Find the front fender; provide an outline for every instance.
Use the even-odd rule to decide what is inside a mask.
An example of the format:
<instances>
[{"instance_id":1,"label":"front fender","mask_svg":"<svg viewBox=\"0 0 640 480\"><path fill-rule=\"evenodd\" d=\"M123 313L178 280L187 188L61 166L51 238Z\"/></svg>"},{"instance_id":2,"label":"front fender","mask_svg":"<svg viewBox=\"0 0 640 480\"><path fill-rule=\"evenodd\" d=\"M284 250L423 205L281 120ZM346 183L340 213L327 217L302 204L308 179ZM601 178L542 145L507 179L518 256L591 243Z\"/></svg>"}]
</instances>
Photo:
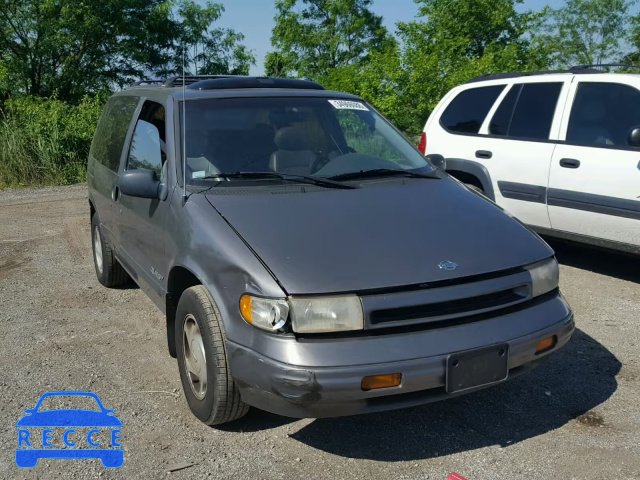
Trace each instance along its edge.
<instances>
[{"instance_id":1,"label":"front fender","mask_svg":"<svg viewBox=\"0 0 640 480\"><path fill-rule=\"evenodd\" d=\"M240 316L239 299L245 293L274 298L286 298L286 293L269 271L243 241L202 195L192 194L183 206L181 198L171 205L168 224L171 234L166 244L168 262L167 269L167 282L173 268L179 267L187 270L206 287L219 309L228 340L245 345L250 345L255 328L246 323ZM169 284L166 291L171 294Z\"/></svg>"}]
</instances>

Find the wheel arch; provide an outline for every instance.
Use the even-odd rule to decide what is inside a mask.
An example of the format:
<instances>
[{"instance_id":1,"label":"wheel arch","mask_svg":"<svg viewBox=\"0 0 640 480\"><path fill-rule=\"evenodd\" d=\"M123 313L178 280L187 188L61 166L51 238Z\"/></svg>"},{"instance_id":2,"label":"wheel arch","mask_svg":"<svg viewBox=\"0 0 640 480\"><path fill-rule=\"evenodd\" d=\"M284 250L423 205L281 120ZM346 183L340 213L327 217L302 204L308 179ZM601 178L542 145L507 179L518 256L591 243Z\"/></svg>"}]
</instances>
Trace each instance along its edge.
<instances>
[{"instance_id":1,"label":"wheel arch","mask_svg":"<svg viewBox=\"0 0 640 480\"><path fill-rule=\"evenodd\" d=\"M167 292L165 297L166 305L166 322L168 347L170 355L174 358L177 356L175 338L175 320L178 302L183 292L189 288L198 285L204 285L200 278L189 269L180 265L176 265L170 271L167 281Z\"/></svg>"},{"instance_id":2,"label":"wheel arch","mask_svg":"<svg viewBox=\"0 0 640 480\"><path fill-rule=\"evenodd\" d=\"M90 212L90 221L92 220L95 213L96 213L96 209L94 205L93 201L90 197L88 201L89 202Z\"/></svg>"},{"instance_id":3,"label":"wheel arch","mask_svg":"<svg viewBox=\"0 0 640 480\"><path fill-rule=\"evenodd\" d=\"M464 183L470 183L482 188L486 197L495 202L495 195L490 175L486 167L478 162L457 158L446 158L446 172Z\"/></svg>"}]
</instances>

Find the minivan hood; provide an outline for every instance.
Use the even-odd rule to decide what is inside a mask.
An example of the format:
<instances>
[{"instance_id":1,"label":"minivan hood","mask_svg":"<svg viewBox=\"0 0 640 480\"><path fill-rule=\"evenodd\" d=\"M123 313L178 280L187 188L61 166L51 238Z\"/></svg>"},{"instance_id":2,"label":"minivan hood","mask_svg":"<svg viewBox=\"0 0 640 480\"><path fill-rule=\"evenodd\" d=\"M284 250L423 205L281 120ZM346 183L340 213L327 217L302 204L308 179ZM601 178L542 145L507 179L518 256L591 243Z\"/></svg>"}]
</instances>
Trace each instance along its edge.
<instances>
[{"instance_id":1,"label":"minivan hood","mask_svg":"<svg viewBox=\"0 0 640 480\"><path fill-rule=\"evenodd\" d=\"M226 188L226 195L210 194L206 198L230 224L271 271L288 294L318 294L360 291L419 284L498 271L521 266L550 257L553 253L542 240L490 202L467 190L451 179L393 179L351 190L311 189L305 193L267 193L262 189L253 195L247 187L236 195ZM438 265L444 261L453 262L459 266L454 270L442 270Z\"/></svg>"}]
</instances>

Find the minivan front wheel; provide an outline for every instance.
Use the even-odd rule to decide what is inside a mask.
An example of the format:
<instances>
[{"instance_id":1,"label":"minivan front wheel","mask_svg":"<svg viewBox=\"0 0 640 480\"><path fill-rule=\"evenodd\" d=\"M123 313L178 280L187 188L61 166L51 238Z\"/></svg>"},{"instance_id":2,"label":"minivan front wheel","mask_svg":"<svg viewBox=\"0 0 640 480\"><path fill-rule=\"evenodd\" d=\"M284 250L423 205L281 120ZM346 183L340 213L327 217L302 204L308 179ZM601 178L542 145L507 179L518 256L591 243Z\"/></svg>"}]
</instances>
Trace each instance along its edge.
<instances>
[{"instance_id":1,"label":"minivan front wheel","mask_svg":"<svg viewBox=\"0 0 640 480\"><path fill-rule=\"evenodd\" d=\"M126 284L130 279L127 273L114 256L112 248L103 234L98 214L94 213L91 223L93 260L98 281L105 287L118 287Z\"/></svg>"},{"instance_id":2,"label":"minivan front wheel","mask_svg":"<svg viewBox=\"0 0 640 480\"><path fill-rule=\"evenodd\" d=\"M176 349L180 375L184 393L190 408L195 416L208 425L214 425L231 422L242 417L248 412L249 406L241 400L239 391L231 375L226 353L226 337L218 308L205 288L200 285L186 289L181 296L177 306L175 326Z\"/></svg>"}]
</instances>

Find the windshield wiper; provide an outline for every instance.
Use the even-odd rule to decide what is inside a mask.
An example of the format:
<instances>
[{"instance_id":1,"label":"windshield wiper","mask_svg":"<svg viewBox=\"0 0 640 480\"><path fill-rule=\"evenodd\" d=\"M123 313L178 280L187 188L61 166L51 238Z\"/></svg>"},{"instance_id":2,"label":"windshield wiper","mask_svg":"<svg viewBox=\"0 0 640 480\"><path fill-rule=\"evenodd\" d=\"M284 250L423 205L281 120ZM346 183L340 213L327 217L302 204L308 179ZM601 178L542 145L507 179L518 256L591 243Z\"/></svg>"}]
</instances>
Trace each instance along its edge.
<instances>
[{"instance_id":1,"label":"windshield wiper","mask_svg":"<svg viewBox=\"0 0 640 480\"><path fill-rule=\"evenodd\" d=\"M199 180L216 179L253 179L257 180L264 179L279 179L294 182L320 186L328 188L349 189L359 188L354 186L348 185L328 179L310 176L283 173L273 172L236 172L234 173L220 173L213 175L200 178Z\"/></svg>"},{"instance_id":2,"label":"windshield wiper","mask_svg":"<svg viewBox=\"0 0 640 480\"><path fill-rule=\"evenodd\" d=\"M338 181L352 180L359 179L380 177L393 176L402 176L416 178L438 179L438 176L406 170L379 168L381 169L363 170L356 172L351 172L328 177L329 180Z\"/></svg>"}]
</instances>

